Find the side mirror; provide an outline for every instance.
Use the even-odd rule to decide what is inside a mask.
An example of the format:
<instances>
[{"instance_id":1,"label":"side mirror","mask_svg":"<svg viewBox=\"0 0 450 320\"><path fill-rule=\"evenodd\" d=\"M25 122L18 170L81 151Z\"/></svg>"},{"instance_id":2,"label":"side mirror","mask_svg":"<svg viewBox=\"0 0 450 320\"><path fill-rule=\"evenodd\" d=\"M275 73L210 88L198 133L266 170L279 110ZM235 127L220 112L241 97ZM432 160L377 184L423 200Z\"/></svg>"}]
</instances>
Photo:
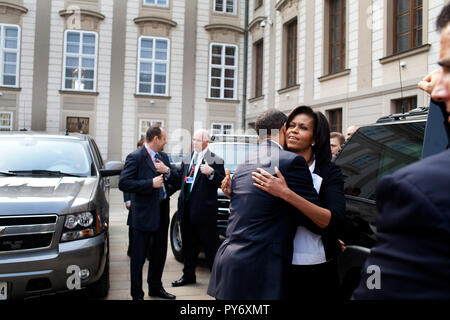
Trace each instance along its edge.
<instances>
[{"instance_id":1,"label":"side mirror","mask_svg":"<svg viewBox=\"0 0 450 320\"><path fill-rule=\"evenodd\" d=\"M105 169L101 169L100 172L101 177L107 177L111 176L120 175L124 165L122 162L118 161L109 161L111 162L107 162L105 166Z\"/></svg>"}]
</instances>

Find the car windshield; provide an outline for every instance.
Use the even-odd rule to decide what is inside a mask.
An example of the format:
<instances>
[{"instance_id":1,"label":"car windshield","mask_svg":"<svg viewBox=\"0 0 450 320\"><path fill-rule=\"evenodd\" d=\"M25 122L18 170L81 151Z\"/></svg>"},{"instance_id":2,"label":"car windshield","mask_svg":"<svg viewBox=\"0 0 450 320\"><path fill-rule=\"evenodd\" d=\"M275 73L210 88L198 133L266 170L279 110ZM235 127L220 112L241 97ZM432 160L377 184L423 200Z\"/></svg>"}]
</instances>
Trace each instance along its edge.
<instances>
[{"instance_id":1,"label":"car windshield","mask_svg":"<svg viewBox=\"0 0 450 320\"><path fill-rule=\"evenodd\" d=\"M0 154L0 172L25 172L27 171L35 173L45 174L45 171L55 171L73 175L86 176L90 176L92 160L87 149L87 142L76 140L56 138L29 137L20 136L16 137L0 137L0 144L3 150Z\"/></svg>"},{"instance_id":2,"label":"car windshield","mask_svg":"<svg viewBox=\"0 0 450 320\"><path fill-rule=\"evenodd\" d=\"M244 162L247 159L248 155L256 150L257 146L256 144L240 143L211 143L209 146L212 152L224 159L224 167L230 170L231 173L234 173L238 166Z\"/></svg>"}]
</instances>

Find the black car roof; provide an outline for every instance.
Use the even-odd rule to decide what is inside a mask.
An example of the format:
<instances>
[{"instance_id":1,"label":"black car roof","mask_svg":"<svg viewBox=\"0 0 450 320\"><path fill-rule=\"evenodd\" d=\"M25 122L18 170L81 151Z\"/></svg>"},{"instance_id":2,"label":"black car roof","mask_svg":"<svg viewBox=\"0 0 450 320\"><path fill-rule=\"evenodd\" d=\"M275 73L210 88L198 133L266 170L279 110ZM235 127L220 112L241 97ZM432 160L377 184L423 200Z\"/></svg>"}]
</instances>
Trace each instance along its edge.
<instances>
[{"instance_id":1,"label":"black car roof","mask_svg":"<svg viewBox=\"0 0 450 320\"><path fill-rule=\"evenodd\" d=\"M14 137L21 136L25 137L46 138L56 138L74 140L88 141L91 137L89 135L77 133L52 133L33 131L3 131L5 132L0 132L0 137L7 137L9 136Z\"/></svg>"}]
</instances>

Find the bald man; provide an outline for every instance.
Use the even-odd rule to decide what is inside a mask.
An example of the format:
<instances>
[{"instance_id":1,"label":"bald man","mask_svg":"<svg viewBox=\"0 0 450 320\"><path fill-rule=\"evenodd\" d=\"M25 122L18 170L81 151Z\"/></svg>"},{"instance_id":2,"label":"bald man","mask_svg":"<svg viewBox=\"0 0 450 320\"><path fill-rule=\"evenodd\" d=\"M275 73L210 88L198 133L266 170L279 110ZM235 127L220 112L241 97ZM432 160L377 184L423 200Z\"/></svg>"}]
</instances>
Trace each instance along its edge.
<instances>
[{"instance_id":1,"label":"bald man","mask_svg":"<svg viewBox=\"0 0 450 320\"><path fill-rule=\"evenodd\" d=\"M210 140L208 132L202 129L195 132L192 140L193 152L182 161L181 168L179 173L181 190L178 201L178 217L181 223L181 233L183 244L183 253L184 263L183 276L178 280L171 284L175 287L196 283L196 278L195 271L197 260L199 244L204 248L207 261L211 270L214 261L215 255L219 246L219 235L217 227L216 215L218 210L217 199L217 189L221 186L221 182L225 176L223 160L219 157L210 151L208 147Z\"/></svg>"}]
</instances>

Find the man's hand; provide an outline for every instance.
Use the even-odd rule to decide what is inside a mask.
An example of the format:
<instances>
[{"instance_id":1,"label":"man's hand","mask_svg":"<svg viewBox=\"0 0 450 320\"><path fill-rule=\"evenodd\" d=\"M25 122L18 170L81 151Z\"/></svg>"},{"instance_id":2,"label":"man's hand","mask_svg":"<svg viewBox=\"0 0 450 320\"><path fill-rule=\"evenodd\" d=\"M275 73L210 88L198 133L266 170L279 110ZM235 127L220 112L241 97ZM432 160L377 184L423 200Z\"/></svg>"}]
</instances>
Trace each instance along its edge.
<instances>
[{"instance_id":1,"label":"man's hand","mask_svg":"<svg viewBox=\"0 0 450 320\"><path fill-rule=\"evenodd\" d=\"M440 68L433 71L428 75L421 81L418 83L418 87L424 91L431 95L432 92L436 84L439 80L441 77L442 73L442 69Z\"/></svg>"},{"instance_id":2,"label":"man's hand","mask_svg":"<svg viewBox=\"0 0 450 320\"><path fill-rule=\"evenodd\" d=\"M131 201L130 200L125 202L125 206L127 210L130 210L131 206Z\"/></svg>"},{"instance_id":3,"label":"man's hand","mask_svg":"<svg viewBox=\"0 0 450 320\"><path fill-rule=\"evenodd\" d=\"M229 198L231 198L231 191L232 193L231 184L231 180L230 171L227 169L225 169L225 173L226 175L221 184L221 188L224 194Z\"/></svg>"},{"instance_id":4,"label":"man's hand","mask_svg":"<svg viewBox=\"0 0 450 320\"><path fill-rule=\"evenodd\" d=\"M153 178L153 188L158 189L162 187L163 185L163 175L160 175L160 176Z\"/></svg>"},{"instance_id":5,"label":"man's hand","mask_svg":"<svg viewBox=\"0 0 450 320\"><path fill-rule=\"evenodd\" d=\"M169 172L169 168L162 162L163 161L157 160L155 164L155 166L157 170L158 173L163 174L167 174Z\"/></svg>"},{"instance_id":6,"label":"man's hand","mask_svg":"<svg viewBox=\"0 0 450 320\"><path fill-rule=\"evenodd\" d=\"M201 173L209 177L214 170L213 168L209 166L207 162L206 161L204 165L203 163L200 167L200 169Z\"/></svg>"}]
</instances>

